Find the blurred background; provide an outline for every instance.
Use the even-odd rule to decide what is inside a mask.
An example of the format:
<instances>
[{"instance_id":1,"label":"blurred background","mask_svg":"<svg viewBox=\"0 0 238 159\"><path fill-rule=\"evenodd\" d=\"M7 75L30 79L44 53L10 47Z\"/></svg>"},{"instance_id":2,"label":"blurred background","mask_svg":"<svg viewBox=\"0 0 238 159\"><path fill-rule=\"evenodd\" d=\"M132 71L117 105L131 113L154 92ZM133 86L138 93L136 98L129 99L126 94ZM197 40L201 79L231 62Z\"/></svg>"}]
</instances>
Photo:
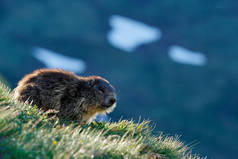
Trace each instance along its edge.
<instances>
[{"instance_id":1,"label":"blurred background","mask_svg":"<svg viewBox=\"0 0 238 159\"><path fill-rule=\"evenodd\" d=\"M133 0L129 1L89 0L85 1L71 0L44 0L40 1L34 0L30 1L24 0L18 1L0 0L0 79L13 89L24 75L42 67L49 68L62 68L80 75L100 75L109 80L116 88L119 100L116 110L107 117L115 121L121 119L150 119L156 126L154 132L162 131L169 135L181 134L181 140L193 147L193 152L216 159L237 159L238 145L238 100L237 96L238 84L238 4L236 0L182 0L178 1L170 0Z\"/></svg>"}]
</instances>

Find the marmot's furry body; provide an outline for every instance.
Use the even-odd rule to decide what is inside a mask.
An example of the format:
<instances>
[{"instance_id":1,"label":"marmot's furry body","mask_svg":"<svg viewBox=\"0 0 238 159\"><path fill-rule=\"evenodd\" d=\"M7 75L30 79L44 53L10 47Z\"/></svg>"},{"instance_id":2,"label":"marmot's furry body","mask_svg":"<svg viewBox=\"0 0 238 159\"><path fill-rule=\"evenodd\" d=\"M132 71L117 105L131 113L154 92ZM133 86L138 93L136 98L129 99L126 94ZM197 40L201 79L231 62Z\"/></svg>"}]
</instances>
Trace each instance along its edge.
<instances>
[{"instance_id":1,"label":"marmot's furry body","mask_svg":"<svg viewBox=\"0 0 238 159\"><path fill-rule=\"evenodd\" d=\"M20 81L14 91L14 95L16 100L30 103L36 106L45 111L51 109L59 111L58 116L72 120L77 120L83 123L87 123L91 121L95 118L98 113L109 113L115 108L116 104L116 97L115 90L111 84L106 80L98 76L82 77L77 75L73 73L58 69L42 69L34 71L33 73L27 75Z\"/></svg>"}]
</instances>

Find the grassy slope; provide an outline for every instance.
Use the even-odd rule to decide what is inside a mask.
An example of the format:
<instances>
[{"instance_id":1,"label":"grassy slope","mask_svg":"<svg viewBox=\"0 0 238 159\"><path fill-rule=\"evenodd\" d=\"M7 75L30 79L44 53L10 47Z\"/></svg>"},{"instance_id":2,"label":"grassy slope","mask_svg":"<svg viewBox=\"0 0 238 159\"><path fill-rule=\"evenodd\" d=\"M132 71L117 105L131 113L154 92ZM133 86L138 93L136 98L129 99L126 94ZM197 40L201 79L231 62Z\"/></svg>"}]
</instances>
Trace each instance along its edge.
<instances>
[{"instance_id":1,"label":"grassy slope","mask_svg":"<svg viewBox=\"0 0 238 159\"><path fill-rule=\"evenodd\" d=\"M5 78L0 74L0 82L4 83L4 84L9 86L9 84Z\"/></svg>"},{"instance_id":2,"label":"grassy slope","mask_svg":"<svg viewBox=\"0 0 238 159\"><path fill-rule=\"evenodd\" d=\"M135 123L132 121L127 121L123 120L117 123L97 123L95 122L89 125L80 126L78 123L71 123L53 118L47 118L47 113L43 113L34 107L21 103L17 103L13 101L11 92L7 87L0 83L0 158L168 158L175 159L179 158L194 159L199 159L200 157L191 154L190 150L182 143L178 141L178 137L166 137L161 134L157 136L152 135L150 127L146 121L139 123Z\"/></svg>"}]
</instances>

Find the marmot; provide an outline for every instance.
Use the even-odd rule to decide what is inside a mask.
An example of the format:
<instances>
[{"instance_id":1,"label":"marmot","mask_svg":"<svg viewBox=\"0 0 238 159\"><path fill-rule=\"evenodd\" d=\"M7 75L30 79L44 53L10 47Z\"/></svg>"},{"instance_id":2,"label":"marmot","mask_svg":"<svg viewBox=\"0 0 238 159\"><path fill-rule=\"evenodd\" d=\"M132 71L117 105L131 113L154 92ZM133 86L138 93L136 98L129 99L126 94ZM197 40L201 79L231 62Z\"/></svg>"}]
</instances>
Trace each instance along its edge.
<instances>
[{"instance_id":1,"label":"marmot","mask_svg":"<svg viewBox=\"0 0 238 159\"><path fill-rule=\"evenodd\" d=\"M88 123L95 119L95 118L98 113L102 113L102 114L111 112L115 108L116 104L116 95L114 87L106 80L104 78L97 76L92 76L86 77L78 76L72 72L68 72L60 69L39 69L30 74L26 75L21 81L19 81L18 85L14 90L14 96L16 100L23 102L27 102L32 104L45 111L52 109L58 111L57 116L65 118L71 120L76 120L82 123Z\"/></svg>"}]
</instances>

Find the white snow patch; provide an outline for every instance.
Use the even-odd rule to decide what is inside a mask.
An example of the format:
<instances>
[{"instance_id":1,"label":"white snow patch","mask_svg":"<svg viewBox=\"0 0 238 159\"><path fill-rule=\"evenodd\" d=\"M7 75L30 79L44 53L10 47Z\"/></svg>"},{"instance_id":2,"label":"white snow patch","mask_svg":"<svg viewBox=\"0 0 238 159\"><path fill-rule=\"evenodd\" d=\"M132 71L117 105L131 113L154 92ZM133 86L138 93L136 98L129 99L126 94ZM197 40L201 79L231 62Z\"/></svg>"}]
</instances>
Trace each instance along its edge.
<instances>
[{"instance_id":1,"label":"white snow patch","mask_svg":"<svg viewBox=\"0 0 238 159\"><path fill-rule=\"evenodd\" d=\"M109 121L109 117L106 115L102 114L98 114L95 120L99 122L106 121L104 122L108 122Z\"/></svg>"},{"instance_id":2,"label":"white snow patch","mask_svg":"<svg viewBox=\"0 0 238 159\"><path fill-rule=\"evenodd\" d=\"M180 63L194 65L198 66L202 66L206 64L207 63L207 59L205 55L203 53L199 52L197 52L191 51L180 46L174 45L175 46L170 46L168 52L169 57L174 61Z\"/></svg>"},{"instance_id":3,"label":"white snow patch","mask_svg":"<svg viewBox=\"0 0 238 159\"><path fill-rule=\"evenodd\" d=\"M162 36L160 29L153 27L147 25L141 22L136 21L128 18L117 15L110 16L109 23L113 29L108 33L107 38L112 46L122 49L122 50L130 52L136 49L136 47L142 44L149 43L160 39Z\"/></svg>"},{"instance_id":4,"label":"white snow patch","mask_svg":"<svg viewBox=\"0 0 238 159\"><path fill-rule=\"evenodd\" d=\"M73 57L68 57L47 49L36 47L33 51L33 56L40 61L45 64L47 68L58 68L63 69L69 71L80 73L84 72L86 68L86 63L83 61L79 59L71 58Z\"/></svg>"}]
</instances>

